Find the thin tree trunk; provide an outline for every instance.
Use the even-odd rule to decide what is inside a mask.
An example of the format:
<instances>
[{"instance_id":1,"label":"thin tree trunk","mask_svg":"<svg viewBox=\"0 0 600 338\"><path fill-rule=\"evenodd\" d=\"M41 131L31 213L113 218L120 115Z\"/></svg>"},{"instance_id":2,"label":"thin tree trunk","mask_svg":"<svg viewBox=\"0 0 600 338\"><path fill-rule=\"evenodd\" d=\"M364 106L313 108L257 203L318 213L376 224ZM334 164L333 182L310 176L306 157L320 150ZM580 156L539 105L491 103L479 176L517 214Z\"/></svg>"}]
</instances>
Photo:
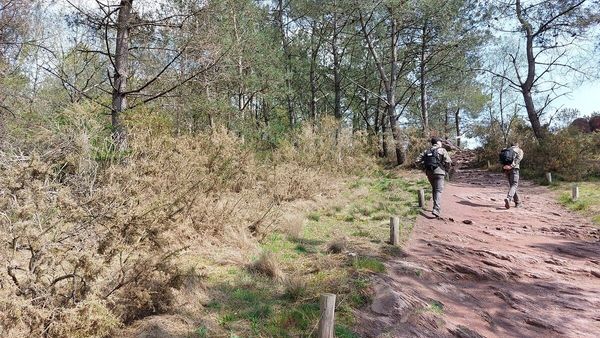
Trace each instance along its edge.
<instances>
[{"instance_id":1,"label":"thin tree trunk","mask_svg":"<svg viewBox=\"0 0 600 338\"><path fill-rule=\"evenodd\" d=\"M338 47L338 23L337 8L335 8L332 25L333 23L332 49L333 59L333 66L334 88L334 116L337 120L342 118L341 97L342 96L341 89L341 73L340 69L341 63Z\"/></svg>"},{"instance_id":2,"label":"thin tree trunk","mask_svg":"<svg viewBox=\"0 0 600 338\"><path fill-rule=\"evenodd\" d=\"M127 147L127 134L121 118L121 113L127 108L126 91L128 72L129 48L130 40L129 36L132 7L133 0L121 0L117 23L117 31L116 44L114 58L114 74L113 83L112 102L111 121L113 129L113 139L118 148L122 149Z\"/></svg>"},{"instance_id":3,"label":"thin tree trunk","mask_svg":"<svg viewBox=\"0 0 600 338\"><path fill-rule=\"evenodd\" d=\"M309 71L310 93L309 111L313 124L316 120L316 107L317 99L316 101L317 94L316 71L319 46L315 46L314 39L315 34L317 27L317 21L315 20L312 25L311 40L311 58Z\"/></svg>"},{"instance_id":4,"label":"thin tree trunk","mask_svg":"<svg viewBox=\"0 0 600 338\"><path fill-rule=\"evenodd\" d=\"M457 141L457 146L460 147L461 145L461 136L460 131L461 133L460 126L460 120L459 118L460 108L457 108L455 114L455 122Z\"/></svg>"},{"instance_id":5,"label":"thin tree trunk","mask_svg":"<svg viewBox=\"0 0 600 338\"><path fill-rule=\"evenodd\" d=\"M284 19L284 0L278 0L278 14L277 18L279 25L283 50L286 62L285 67L286 74L285 75L285 81L286 97L288 116L289 122L292 129L296 123L296 117L294 111L291 93L291 79L290 77L292 72L291 65L291 55L288 46L287 36L285 28Z\"/></svg>"},{"instance_id":6,"label":"thin tree trunk","mask_svg":"<svg viewBox=\"0 0 600 338\"><path fill-rule=\"evenodd\" d=\"M390 7L391 21L391 27L390 50L391 48L390 61L391 67L390 72L388 93L387 97L388 101L388 115L395 145L396 161L397 165L402 165L405 161L405 156L402 145L399 125L395 113L397 103L396 100L396 88L398 67L397 62L397 24Z\"/></svg>"},{"instance_id":7,"label":"thin tree trunk","mask_svg":"<svg viewBox=\"0 0 600 338\"><path fill-rule=\"evenodd\" d=\"M419 72L420 90L421 116L422 114L423 131L425 136L429 136L429 125L428 104L427 99L426 76L426 24L424 24L422 28L422 36L420 56Z\"/></svg>"},{"instance_id":8,"label":"thin tree trunk","mask_svg":"<svg viewBox=\"0 0 600 338\"><path fill-rule=\"evenodd\" d=\"M386 137L386 131L387 133L386 126L386 119L385 121L386 114L381 114L381 124L382 152L381 157L383 158L387 158L388 154L388 147Z\"/></svg>"},{"instance_id":9,"label":"thin tree trunk","mask_svg":"<svg viewBox=\"0 0 600 338\"><path fill-rule=\"evenodd\" d=\"M390 71L389 77L386 73L382 62L380 62L366 27L366 23L361 15L360 19L361 27L366 40L368 49L373 57L385 89L386 97L386 116L389 121L395 145L396 161L397 165L403 164L405 160L405 156L402 144L400 138L400 129L395 115L396 101L395 93L396 89L396 81L398 69L397 60L397 24L396 20L393 16L392 7L387 7L391 18L390 27L391 32L390 37L390 53L389 57Z\"/></svg>"},{"instance_id":10,"label":"thin tree trunk","mask_svg":"<svg viewBox=\"0 0 600 338\"><path fill-rule=\"evenodd\" d=\"M517 17L522 27L525 31L526 39L526 48L527 64L528 68L526 80L521 83L521 92L524 99L526 110L536 139L541 140L545 136L541 126L538 113L535 107L531 93L534 83L536 62L533 47L534 33L531 24L522 16L521 1L517 0L516 3L516 9Z\"/></svg>"}]
</instances>

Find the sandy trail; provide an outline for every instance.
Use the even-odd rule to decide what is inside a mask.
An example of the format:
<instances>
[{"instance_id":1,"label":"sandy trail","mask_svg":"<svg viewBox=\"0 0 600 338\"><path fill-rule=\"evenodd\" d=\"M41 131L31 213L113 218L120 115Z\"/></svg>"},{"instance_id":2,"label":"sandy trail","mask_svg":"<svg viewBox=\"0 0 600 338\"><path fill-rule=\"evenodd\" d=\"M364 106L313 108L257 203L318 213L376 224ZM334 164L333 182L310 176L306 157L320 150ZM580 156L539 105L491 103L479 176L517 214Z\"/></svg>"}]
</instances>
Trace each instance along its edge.
<instances>
[{"instance_id":1,"label":"sandy trail","mask_svg":"<svg viewBox=\"0 0 600 338\"><path fill-rule=\"evenodd\" d=\"M428 212L424 212L419 218L402 256L387 263L387 274L376 278L372 305L359 313L359 335L368 337L600 337L600 231L583 218L566 210L556 203L548 189L523 181L519 190L524 202L524 208L505 210L503 200L508 188L504 177L500 174L476 170L461 170L445 188L442 205L444 220L431 219ZM463 220L470 220L473 224L464 224Z\"/></svg>"}]
</instances>

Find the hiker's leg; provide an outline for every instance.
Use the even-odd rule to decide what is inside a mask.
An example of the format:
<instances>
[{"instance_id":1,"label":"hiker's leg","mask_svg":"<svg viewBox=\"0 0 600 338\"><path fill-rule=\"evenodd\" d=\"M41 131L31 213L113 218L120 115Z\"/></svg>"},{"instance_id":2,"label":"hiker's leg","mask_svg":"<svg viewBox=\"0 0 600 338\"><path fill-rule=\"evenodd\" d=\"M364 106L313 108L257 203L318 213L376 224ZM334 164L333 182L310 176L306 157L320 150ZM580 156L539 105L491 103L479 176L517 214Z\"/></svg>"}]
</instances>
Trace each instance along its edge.
<instances>
[{"instance_id":1,"label":"hiker's leg","mask_svg":"<svg viewBox=\"0 0 600 338\"><path fill-rule=\"evenodd\" d=\"M432 189L433 211L434 210L435 212L435 189L436 182L435 184L435 175L429 172L426 172L427 177L429 182Z\"/></svg>"},{"instance_id":2,"label":"hiker's leg","mask_svg":"<svg viewBox=\"0 0 600 338\"><path fill-rule=\"evenodd\" d=\"M507 200L512 201L515 196L517 190L518 184L518 180L519 176L518 171L519 170L513 169L508 174L509 183L510 187L509 191L507 195Z\"/></svg>"},{"instance_id":3,"label":"hiker's leg","mask_svg":"<svg viewBox=\"0 0 600 338\"><path fill-rule=\"evenodd\" d=\"M517 191L518 186L520 177L519 173L519 169L513 169L513 183L511 186L511 192L514 186L513 199L516 204L518 204L520 203L520 199L518 194Z\"/></svg>"},{"instance_id":4,"label":"hiker's leg","mask_svg":"<svg viewBox=\"0 0 600 338\"><path fill-rule=\"evenodd\" d=\"M433 180L434 181L433 188L433 202L434 204L433 209L434 213L438 214L439 215L441 211L441 198L444 186L444 181L445 177L442 175L434 175Z\"/></svg>"}]
</instances>

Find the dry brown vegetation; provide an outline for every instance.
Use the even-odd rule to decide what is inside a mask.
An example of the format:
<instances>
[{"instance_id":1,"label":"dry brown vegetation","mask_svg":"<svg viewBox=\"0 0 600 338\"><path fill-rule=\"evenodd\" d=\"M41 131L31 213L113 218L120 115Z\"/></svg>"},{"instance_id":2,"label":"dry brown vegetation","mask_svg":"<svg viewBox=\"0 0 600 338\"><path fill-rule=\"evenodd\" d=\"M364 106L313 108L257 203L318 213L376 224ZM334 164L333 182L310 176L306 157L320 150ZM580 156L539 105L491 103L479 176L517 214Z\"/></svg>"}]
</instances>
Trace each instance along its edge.
<instances>
[{"instance_id":1,"label":"dry brown vegetation","mask_svg":"<svg viewBox=\"0 0 600 338\"><path fill-rule=\"evenodd\" d=\"M269 160L258 161L254 152L245 148L240 139L223 130L213 130L211 134L173 137L157 128L145 129L134 126L130 148L127 154L112 152L107 143L92 138L98 128L73 112L69 123L57 129L38 128L28 142L11 141L13 147L0 153L0 259L4 270L0 277L0 334L4 337L41 336L58 337L100 337L108 335L115 329L150 315L168 312L173 306L178 293L199 275L184 257L192 255L211 257L247 265L249 253L257 253L258 242L281 225L289 222L291 232L298 232L298 220L281 221L281 207L290 201L309 198L326 188L328 179L338 173L364 169L370 162L364 158L364 144L349 136L344 142L335 142L335 130L325 122L320 129L305 127L294 145L284 146L272 154ZM276 262L263 270L277 271ZM270 261L263 255L262 262Z\"/></svg>"}]
</instances>

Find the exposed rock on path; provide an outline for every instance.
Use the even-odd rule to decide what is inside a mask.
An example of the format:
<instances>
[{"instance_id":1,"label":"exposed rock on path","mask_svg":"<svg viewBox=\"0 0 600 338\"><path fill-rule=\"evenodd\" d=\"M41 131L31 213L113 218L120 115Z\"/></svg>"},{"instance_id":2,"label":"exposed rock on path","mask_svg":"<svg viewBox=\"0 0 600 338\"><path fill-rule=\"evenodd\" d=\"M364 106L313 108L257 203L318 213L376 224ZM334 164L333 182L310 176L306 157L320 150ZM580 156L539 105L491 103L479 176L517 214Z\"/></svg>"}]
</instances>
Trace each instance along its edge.
<instances>
[{"instance_id":1,"label":"exposed rock on path","mask_svg":"<svg viewBox=\"0 0 600 338\"><path fill-rule=\"evenodd\" d=\"M524 207L506 210L502 201L508 188L503 175L476 170L463 170L456 173L451 183L447 184L443 199L443 211L446 221L429 218L429 212L423 212L404 250L408 256L387 263L387 275L380 276L375 282L372 306L359 313L360 322L357 326L361 336L371 337L600 337L600 231L583 218L566 210L556 203L551 193L545 188L523 181L519 191L524 201ZM472 220L470 225L459 220Z\"/></svg>"}]
</instances>

